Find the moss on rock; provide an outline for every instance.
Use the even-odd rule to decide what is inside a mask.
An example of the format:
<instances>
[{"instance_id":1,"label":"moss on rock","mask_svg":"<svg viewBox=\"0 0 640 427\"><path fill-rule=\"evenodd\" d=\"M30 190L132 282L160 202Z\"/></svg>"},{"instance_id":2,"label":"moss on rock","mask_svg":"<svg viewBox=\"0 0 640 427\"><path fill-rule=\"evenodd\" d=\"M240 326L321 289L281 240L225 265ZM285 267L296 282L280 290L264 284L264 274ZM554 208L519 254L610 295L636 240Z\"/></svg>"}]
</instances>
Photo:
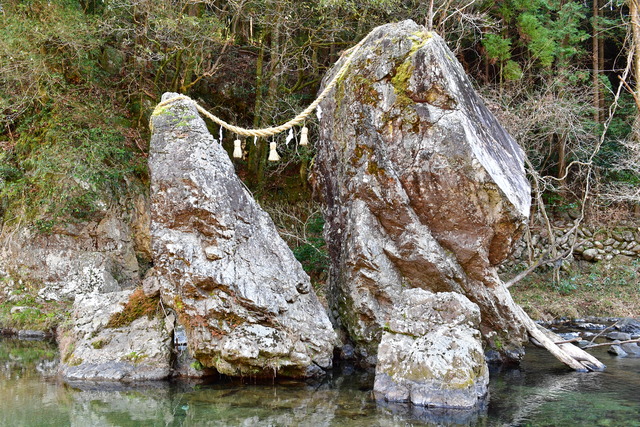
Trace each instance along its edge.
<instances>
[{"instance_id":1,"label":"moss on rock","mask_svg":"<svg viewBox=\"0 0 640 427\"><path fill-rule=\"evenodd\" d=\"M117 328L129 325L135 320L145 315L151 318L157 311L159 303L159 296L150 297L144 294L143 290L139 288L131 294L131 295L123 310L112 315L106 326L108 328Z\"/></svg>"}]
</instances>

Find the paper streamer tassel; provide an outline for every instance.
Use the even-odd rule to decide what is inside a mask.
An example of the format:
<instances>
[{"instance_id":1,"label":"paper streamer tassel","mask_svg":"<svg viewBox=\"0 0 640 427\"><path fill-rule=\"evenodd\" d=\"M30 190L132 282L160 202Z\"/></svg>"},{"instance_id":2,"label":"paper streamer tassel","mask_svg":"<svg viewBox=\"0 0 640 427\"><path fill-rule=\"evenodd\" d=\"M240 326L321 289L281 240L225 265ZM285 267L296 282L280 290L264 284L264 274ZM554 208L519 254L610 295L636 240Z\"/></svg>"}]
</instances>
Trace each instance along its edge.
<instances>
[{"instance_id":1,"label":"paper streamer tassel","mask_svg":"<svg viewBox=\"0 0 640 427\"><path fill-rule=\"evenodd\" d=\"M241 140L237 139L234 142L234 146L233 157L236 158L241 159L243 152L242 154Z\"/></svg>"},{"instance_id":2,"label":"paper streamer tassel","mask_svg":"<svg viewBox=\"0 0 640 427\"><path fill-rule=\"evenodd\" d=\"M299 145L303 146L307 146L308 144L308 129L305 125L301 130L301 136Z\"/></svg>"},{"instance_id":3,"label":"paper streamer tassel","mask_svg":"<svg viewBox=\"0 0 640 427\"><path fill-rule=\"evenodd\" d=\"M275 142L271 142L270 145L270 151L268 159L270 161L279 161L280 159L280 157L277 152L276 149L277 144Z\"/></svg>"},{"instance_id":4,"label":"paper streamer tassel","mask_svg":"<svg viewBox=\"0 0 640 427\"><path fill-rule=\"evenodd\" d=\"M294 138L293 129L290 129L285 142L288 148L288 146L289 142Z\"/></svg>"}]
</instances>

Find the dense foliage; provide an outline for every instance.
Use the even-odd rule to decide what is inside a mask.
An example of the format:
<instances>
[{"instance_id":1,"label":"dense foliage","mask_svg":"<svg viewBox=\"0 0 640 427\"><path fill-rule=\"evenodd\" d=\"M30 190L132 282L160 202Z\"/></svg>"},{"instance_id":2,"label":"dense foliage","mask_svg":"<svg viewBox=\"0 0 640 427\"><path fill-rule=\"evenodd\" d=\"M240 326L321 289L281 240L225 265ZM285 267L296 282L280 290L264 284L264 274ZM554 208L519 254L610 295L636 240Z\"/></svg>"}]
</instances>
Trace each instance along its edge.
<instances>
[{"instance_id":1,"label":"dense foliage","mask_svg":"<svg viewBox=\"0 0 640 427\"><path fill-rule=\"evenodd\" d=\"M540 180L546 201L560 214L580 204L589 165L595 165L591 208L614 203L627 213L639 200L632 195L640 180L637 160L640 156L633 127L636 117L634 69L624 73L631 46L627 3L563 0L447 0L434 3L432 20L428 19L430 3L414 0L277 0L176 0L169 2L146 0L1 0L0 5L0 216L6 225L26 222L48 232L58 222L86 219L131 190L145 189L149 113L165 90L186 93L223 118L240 125L258 127L285 121L313 100L325 71L351 46L378 24L410 18L428 24L445 37L497 115L528 152L533 173L556 178ZM267 163L265 144L246 144L249 155L236 166L256 193L279 186L285 197L292 179L300 181L291 187L295 193L306 187L306 172L314 153L308 149L283 148L283 162L275 165ZM608 112L619 88L622 94L609 124ZM227 134L223 144L230 150L234 136Z\"/></svg>"}]
</instances>

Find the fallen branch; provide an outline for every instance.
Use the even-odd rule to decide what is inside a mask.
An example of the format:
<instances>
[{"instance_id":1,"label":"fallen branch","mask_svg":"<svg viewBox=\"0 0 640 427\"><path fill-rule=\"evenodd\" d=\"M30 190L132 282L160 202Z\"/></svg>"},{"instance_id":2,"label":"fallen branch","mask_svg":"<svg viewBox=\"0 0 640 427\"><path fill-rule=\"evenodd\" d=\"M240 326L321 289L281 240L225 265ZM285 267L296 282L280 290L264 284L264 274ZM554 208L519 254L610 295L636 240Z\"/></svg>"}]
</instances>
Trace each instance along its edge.
<instances>
[{"instance_id":1,"label":"fallen branch","mask_svg":"<svg viewBox=\"0 0 640 427\"><path fill-rule=\"evenodd\" d=\"M520 306L514 304L516 312L521 322L528 332L530 337L537 341L539 346L545 348L555 357L563 363L577 371L581 372L594 371L602 371L607 367L592 355L570 343L561 343L561 338L556 334L534 323L531 319Z\"/></svg>"},{"instance_id":2,"label":"fallen branch","mask_svg":"<svg viewBox=\"0 0 640 427\"><path fill-rule=\"evenodd\" d=\"M580 341L583 339L579 337L575 337L575 338L568 340L561 341L555 342L556 345L563 344L571 343L575 342Z\"/></svg>"},{"instance_id":3,"label":"fallen branch","mask_svg":"<svg viewBox=\"0 0 640 427\"><path fill-rule=\"evenodd\" d=\"M629 340L621 341L596 344L593 344L583 347L583 349L588 349L598 347L616 345L634 343L640 343L640 339L631 339L633 340Z\"/></svg>"},{"instance_id":4,"label":"fallen branch","mask_svg":"<svg viewBox=\"0 0 640 427\"><path fill-rule=\"evenodd\" d=\"M619 320L615 322L615 323L604 329L594 336L590 342L590 345L593 344L596 339L604 333L609 330L615 327L620 321Z\"/></svg>"}]
</instances>

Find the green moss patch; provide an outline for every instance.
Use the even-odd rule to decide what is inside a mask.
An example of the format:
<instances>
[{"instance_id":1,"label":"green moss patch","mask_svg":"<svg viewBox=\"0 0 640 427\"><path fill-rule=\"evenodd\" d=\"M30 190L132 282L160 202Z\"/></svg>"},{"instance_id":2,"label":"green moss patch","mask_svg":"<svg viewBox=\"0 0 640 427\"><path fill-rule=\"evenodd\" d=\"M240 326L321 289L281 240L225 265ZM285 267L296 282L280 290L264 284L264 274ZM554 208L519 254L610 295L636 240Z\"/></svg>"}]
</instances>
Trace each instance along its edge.
<instances>
[{"instance_id":1,"label":"green moss patch","mask_svg":"<svg viewBox=\"0 0 640 427\"><path fill-rule=\"evenodd\" d=\"M108 345L108 341L101 339L100 339L92 342L91 345L94 349L99 349L103 348L107 343Z\"/></svg>"},{"instance_id":2,"label":"green moss patch","mask_svg":"<svg viewBox=\"0 0 640 427\"><path fill-rule=\"evenodd\" d=\"M48 332L56 329L60 323L69 318L69 313L70 303L64 302L43 302L33 295L38 291L32 289L25 289L20 298L9 301L0 302L0 328L4 328L16 330L36 330ZM21 291L13 290L14 294Z\"/></svg>"}]
</instances>

